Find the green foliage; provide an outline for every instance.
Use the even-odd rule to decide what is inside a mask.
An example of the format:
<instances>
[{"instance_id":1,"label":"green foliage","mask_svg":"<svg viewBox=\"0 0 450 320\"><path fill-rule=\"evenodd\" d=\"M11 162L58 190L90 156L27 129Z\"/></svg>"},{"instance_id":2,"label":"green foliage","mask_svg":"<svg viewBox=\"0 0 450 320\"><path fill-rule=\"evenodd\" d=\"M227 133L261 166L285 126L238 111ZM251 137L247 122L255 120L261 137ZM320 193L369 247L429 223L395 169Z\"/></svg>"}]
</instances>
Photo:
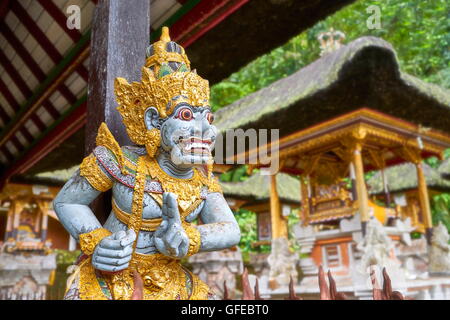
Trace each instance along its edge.
<instances>
[{"instance_id":1,"label":"green foliage","mask_svg":"<svg viewBox=\"0 0 450 320\"><path fill-rule=\"evenodd\" d=\"M235 217L238 223L241 233L241 239L239 245L242 252L248 252L253 251L251 244L257 240L257 224L256 213L248 210L243 209L239 209L236 213Z\"/></svg>"},{"instance_id":2,"label":"green foliage","mask_svg":"<svg viewBox=\"0 0 450 320\"><path fill-rule=\"evenodd\" d=\"M295 37L285 44L258 58L225 80L217 84L211 88L211 104L214 111L266 86L277 80L289 75L319 58L320 48L317 37L320 32L327 31L332 27L345 33L347 43L362 36L373 36L380 37L391 43L397 53L402 70L426 81L450 88L450 53L448 49L450 44L448 11L450 11L450 2L443 0L424 1L420 0L378 0L361 0L344 8ZM372 5L377 5L381 12L381 29L368 29L367 21L374 13L365 11Z\"/></svg>"},{"instance_id":3,"label":"green foliage","mask_svg":"<svg viewBox=\"0 0 450 320\"><path fill-rule=\"evenodd\" d=\"M54 249L53 252L56 253L56 259L57 265L67 265L74 264L81 253L81 251L79 250L71 251L59 249Z\"/></svg>"},{"instance_id":4,"label":"green foliage","mask_svg":"<svg viewBox=\"0 0 450 320\"><path fill-rule=\"evenodd\" d=\"M436 195L433 197L431 205L433 225L437 225L440 221L445 225L450 233L450 194L446 193Z\"/></svg>"}]
</instances>

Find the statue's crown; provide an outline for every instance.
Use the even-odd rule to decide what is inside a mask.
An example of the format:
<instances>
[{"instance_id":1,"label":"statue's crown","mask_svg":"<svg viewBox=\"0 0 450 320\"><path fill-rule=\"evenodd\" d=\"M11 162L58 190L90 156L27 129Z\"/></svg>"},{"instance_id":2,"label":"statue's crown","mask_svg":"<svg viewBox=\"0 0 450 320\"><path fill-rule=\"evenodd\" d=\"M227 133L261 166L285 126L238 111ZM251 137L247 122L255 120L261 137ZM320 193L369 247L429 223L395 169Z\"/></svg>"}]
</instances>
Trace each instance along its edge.
<instances>
[{"instance_id":1,"label":"statue's crown","mask_svg":"<svg viewBox=\"0 0 450 320\"><path fill-rule=\"evenodd\" d=\"M163 27L161 39L147 49L147 57L145 65L142 69L142 81L129 83L123 78L116 78L115 85L116 99L119 105L118 110L121 114L129 136L132 141L139 145L144 145L147 130L144 120L144 114L148 108L153 107L158 111L160 118L165 118L173 113L175 106L182 102L194 106L209 107L209 83L196 74L196 70L190 71L190 63L182 47L170 40L168 27Z\"/></svg>"},{"instance_id":2,"label":"statue's crown","mask_svg":"<svg viewBox=\"0 0 450 320\"><path fill-rule=\"evenodd\" d=\"M176 71L185 72L190 70L190 62L185 52L184 48L170 40L169 31L168 27L163 27L161 36L159 41L156 42L147 48L147 57L145 66L153 71L157 78L162 77L174 71L170 64L176 63Z\"/></svg>"}]
</instances>

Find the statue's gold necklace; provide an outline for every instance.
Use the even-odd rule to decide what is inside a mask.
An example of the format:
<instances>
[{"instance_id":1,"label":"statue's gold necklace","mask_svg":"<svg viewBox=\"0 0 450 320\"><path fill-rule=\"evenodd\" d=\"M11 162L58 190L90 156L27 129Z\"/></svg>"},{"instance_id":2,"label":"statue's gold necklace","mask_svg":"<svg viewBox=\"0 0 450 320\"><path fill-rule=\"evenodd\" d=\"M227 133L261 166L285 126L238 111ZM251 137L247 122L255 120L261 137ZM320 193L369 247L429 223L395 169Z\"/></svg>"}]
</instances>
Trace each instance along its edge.
<instances>
[{"instance_id":1,"label":"statue's gold necklace","mask_svg":"<svg viewBox=\"0 0 450 320\"><path fill-rule=\"evenodd\" d=\"M153 179L157 179L161 184L162 188L165 192L170 192L176 194L178 198L177 200L180 207L185 212L188 208L201 199L201 191L203 186L207 184L207 180L197 169L193 168L193 177L185 179L172 177L163 170L159 165L156 159L148 157L146 162L147 164L147 174L151 176Z\"/></svg>"}]
</instances>

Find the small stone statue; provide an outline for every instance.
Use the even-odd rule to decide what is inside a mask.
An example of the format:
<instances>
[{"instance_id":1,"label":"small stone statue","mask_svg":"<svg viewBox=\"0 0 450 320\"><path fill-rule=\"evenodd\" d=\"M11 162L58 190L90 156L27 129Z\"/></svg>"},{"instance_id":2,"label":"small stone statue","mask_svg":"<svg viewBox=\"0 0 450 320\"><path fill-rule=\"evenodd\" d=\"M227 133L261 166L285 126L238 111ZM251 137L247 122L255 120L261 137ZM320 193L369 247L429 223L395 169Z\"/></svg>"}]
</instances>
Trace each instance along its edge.
<instances>
[{"instance_id":1,"label":"small stone statue","mask_svg":"<svg viewBox=\"0 0 450 320\"><path fill-rule=\"evenodd\" d=\"M281 286L288 286L292 278L296 284L298 274L296 268L297 256L290 251L289 246L288 240L283 238L277 238L272 240L272 249L271 253L268 258L268 263L270 267L269 276L269 287L273 290Z\"/></svg>"},{"instance_id":2,"label":"small stone statue","mask_svg":"<svg viewBox=\"0 0 450 320\"><path fill-rule=\"evenodd\" d=\"M431 275L436 274L450 274L450 253L449 236L447 228L440 221L437 226L433 228L433 232L429 256L429 270Z\"/></svg>"},{"instance_id":3,"label":"small stone statue","mask_svg":"<svg viewBox=\"0 0 450 320\"><path fill-rule=\"evenodd\" d=\"M209 83L190 69L190 63L183 48L170 40L168 29L164 26L160 40L148 48L146 64L142 69L142 81L129 84L124 78L116 78L115 91L121 114L128 134L135 146L119 146L104 122L100 127L96 140L97 147L83 161L78 172L67 182L54 201L54 208L61 222L71 235L79 241L83 254L66 293L65 299L112 299L128 300L134 297L135 282L141 284L141 299L211 299L215 297L206 284L179 263L181 259L201 251L221 250L236 245L240 239L240 231L233 214L223 196L217 180L212 176L212 152L218 130L212 124L214 118L209 105ZM99 194L112 188L112 211L103 227L88 206ZM198 225L194 222L198 216L204 224Z\"/></svg>"},{"instance_id":4,"label":"small stone statue","mask_svg":"<svg viewBox=\"0 0 450 320\"><path fill-rule=\"evenodd\" d=\"M382 225L376 218L372 217L367 224L367 233L363 240L357 245L357 249L363 252L361 259L360 266L361 272L365 272L367 268L373 265L384 266L388 266L391 254L391 251L394 247L392 241L386 233Z\"/></svg>"}]
</instances>

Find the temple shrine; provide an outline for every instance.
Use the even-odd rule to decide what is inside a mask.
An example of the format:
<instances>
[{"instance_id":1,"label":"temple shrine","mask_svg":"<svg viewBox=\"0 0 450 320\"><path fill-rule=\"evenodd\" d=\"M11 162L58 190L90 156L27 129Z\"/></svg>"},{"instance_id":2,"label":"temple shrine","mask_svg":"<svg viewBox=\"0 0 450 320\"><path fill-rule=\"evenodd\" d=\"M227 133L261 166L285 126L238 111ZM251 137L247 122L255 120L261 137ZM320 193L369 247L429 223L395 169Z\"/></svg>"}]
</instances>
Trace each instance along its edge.
<instances>
[{"instance_id":1,"label":"temple shrine","mask_svg":"<svg viewBox=\"0 0 450 320\"><path fill-rule=\"evenodd\" d=\"M392 273L398 275L396 284L412 295L417 294L419 285L407 284L400 270L401 262L396 256L397 246L413 246L410 236L411 231L421 232L428 245L432 245L432 222L428 191L422 161L433 156L440 157L450 145L450 136L442 114L446 104L444 89L423 82L399 71L393 48L381 39L368 37L358 39L323 56L305 68L217 112L218 126L223 132L230 128L281 128L279 145L280 172L298 176L301 182L298 194L302 200L300 214L301 223L293 229L303 257L298 262L304 276L298 287L298 292L313 296L318 293L316 276L320 265L336 274L338 285L348 288L350 297L361 298L368 296L367 278L354 276L357 265L372 255L368 236L392 248L379 254L392 261ZM414 167L417 180L415 221L406 218L413 214L391 204L385 172L389 167L407 162ZM283 243L287 242L287 220L281 213L278 193L271 183L271 200L272 254L278 257L287 257L292 255ZM273 297L285 294L287 289L286 277L281 277L287 266L274 264L266 293ZM383 178L383 201L370 201L364 174L377 169ZM257 159L258 148L232 156L230 160L243 156L247 159ZM431 281L442 284L438 292L447 291L449 279ZM403 107L415 112L403 113ZM427 104L427 113L421 108ZM283 102L277 97L284 95ZM270 151L270 146L261 146ZM262 169L264 165L253 165ZM274 252L277 248L283 252Z\"/></svg>"}]
</instances>

